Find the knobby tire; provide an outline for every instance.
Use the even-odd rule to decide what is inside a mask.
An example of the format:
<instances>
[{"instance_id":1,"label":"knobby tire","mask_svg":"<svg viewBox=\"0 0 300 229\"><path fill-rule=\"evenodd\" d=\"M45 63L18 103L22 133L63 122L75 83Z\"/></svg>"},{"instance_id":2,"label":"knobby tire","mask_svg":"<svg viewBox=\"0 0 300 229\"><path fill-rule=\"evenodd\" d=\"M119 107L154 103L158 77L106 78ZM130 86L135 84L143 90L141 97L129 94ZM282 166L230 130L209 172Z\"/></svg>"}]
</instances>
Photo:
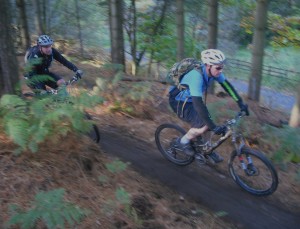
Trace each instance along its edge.
<instances>
[{"instance_id":1,"label":"knobby tire","mask_svg":"<svg viewBox=\"0 0 300 229\"><path fill-rule=\"evenodd\" d=\"M251 169L251 166L247 165L247 172L243 169L239 161L236 150L232 152L229 162L229 170L230 174L236 183L242 188L248 192L254 195L259 196L264 196L269 195L275 192L277 188L278 184L278 176L276 171L274 167L270 161L261 152L248 147L243 147L241 151L241 156L246 164L248 155L253 160L254 169Z\"/></svg>"},{"instance_id":2,"label":"knobby tire","mask_svg":"<svg viewBox=\"0 0 300 229\"><path fill-rule=\"evenodd\" d=\"M182 166L188 165L193 162L194 158L195 157L188 156L182 151L181 151L177 148L176 147L176 142L178 138L183 136L186 132L184 129L177 125L173 124L167 124L167 123L159 126L156 130L155 134L155 138L156 144L159 150L164 157L171 162L177 165Z\"/></svg>"}]
</instances>

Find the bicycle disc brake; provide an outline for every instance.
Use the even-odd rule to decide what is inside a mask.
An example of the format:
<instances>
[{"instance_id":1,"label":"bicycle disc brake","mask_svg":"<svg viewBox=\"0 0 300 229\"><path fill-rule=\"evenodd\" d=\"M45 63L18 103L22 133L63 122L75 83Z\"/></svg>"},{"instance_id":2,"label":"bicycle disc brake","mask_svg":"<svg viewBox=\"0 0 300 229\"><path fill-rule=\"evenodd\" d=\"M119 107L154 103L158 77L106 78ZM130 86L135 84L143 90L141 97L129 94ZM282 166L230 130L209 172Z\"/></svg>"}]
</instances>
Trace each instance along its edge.
<instances>
[{"instance_id":1,"label":"bicycle disc brake","mask_svg":"<svg viewBox=\"0 0 300 229\"><path fill-rule=\"evenodd\" d=\"M249 176L258 176L259 174L259 172L257 168L252 164L248 164L246 170L246 174Z\"/></svg>"}]
</instances>

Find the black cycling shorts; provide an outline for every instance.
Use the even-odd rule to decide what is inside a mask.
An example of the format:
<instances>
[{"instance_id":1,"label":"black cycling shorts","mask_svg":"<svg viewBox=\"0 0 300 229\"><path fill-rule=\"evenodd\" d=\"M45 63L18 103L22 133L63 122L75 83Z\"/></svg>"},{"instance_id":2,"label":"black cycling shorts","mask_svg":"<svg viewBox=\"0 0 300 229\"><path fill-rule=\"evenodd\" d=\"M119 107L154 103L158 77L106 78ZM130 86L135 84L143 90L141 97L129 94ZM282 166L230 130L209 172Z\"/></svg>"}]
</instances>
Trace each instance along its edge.
<instances>
[{"instance_id":1,"label":"black cycling shorts","mask_svg":"<svg viewBox=\"0 0 300 229\"><path fill-rule=\"evenodd\" d=\"M180 92L179 89L175 88L173 90L169 92L169 103L172 109L177 115L180 119L190 124L192 128L193 127L196 128L200 128L204 126L205 124L203 120L200 117L195 109L194 110L193 103L191 102L186 102L185 105L183 101L178 101L175 99L179 92Z\"/></svg>"},{"instance_id":2,"label":"black cycling shorts","mask_svg":"<svg viewBox=\"0 0 300 229\"><path fill-rule=\"evenodd\" d=\"M27 86L31 88L32 89L37 89L46 90L46 86L48 86L54 89L57 89L58 86L57 83L58 80L62 79L61 77L53 73L49 72L47 73L35 75L29 78L31 79L26 82ZM45 81L39 81L39 75L47 75L51 77L52 78Z\"/></svg>"}]
</instances>

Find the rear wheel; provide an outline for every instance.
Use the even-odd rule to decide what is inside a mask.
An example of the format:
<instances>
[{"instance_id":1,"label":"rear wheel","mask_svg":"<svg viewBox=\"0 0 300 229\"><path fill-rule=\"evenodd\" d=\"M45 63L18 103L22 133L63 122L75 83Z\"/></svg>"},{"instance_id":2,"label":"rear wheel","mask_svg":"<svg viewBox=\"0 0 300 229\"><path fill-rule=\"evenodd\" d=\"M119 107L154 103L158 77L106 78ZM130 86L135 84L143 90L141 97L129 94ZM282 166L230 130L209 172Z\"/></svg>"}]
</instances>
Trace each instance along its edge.
<instances>
[{"instance_id":1,"label":"rear wheel","mask_svg":"<svg viewBox=\"0 0 300 229\"><path fill-rule=\"evenodd\" d=\"M161 124L157 129L155 133L155 138L156 144L159 150L164 157L168 160L177 165L178 165L182 166L187 165L194 161L194 157L188 156L181 150L177 148L177 140L186 133L184 129L174 124Z\"/></svg>"},{"instance_id":2,"label":"rear wheel","mask_svg":"<svg viewBox=\"0 0 300 229\"><path fill-rule=\"evenodd\" d=\"M264 196L269 195L276 191L278 184L278 176L276 171L271 162L260 152L256 150L252 149L248 147L243 147L241 151L241 155L238 156L236 151L233 152L229 161L229 171L232 177L237 184L245 190L250 193L254 195L260 196Z\"/></svg>"}]
</instances>

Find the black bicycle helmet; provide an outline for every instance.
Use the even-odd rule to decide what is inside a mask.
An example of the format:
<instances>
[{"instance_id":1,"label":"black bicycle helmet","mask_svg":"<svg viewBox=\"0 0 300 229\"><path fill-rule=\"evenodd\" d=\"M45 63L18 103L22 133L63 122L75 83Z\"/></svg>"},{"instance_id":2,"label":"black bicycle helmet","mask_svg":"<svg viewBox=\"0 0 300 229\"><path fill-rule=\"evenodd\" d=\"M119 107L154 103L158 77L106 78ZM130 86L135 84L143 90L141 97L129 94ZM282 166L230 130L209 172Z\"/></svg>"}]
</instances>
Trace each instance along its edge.
<instances>
[{"instance_id":1,"label":"black bicycle helmet","mask_svg":"<svg viewBox=\"0 0 300 229\"><path fill-rule=\"evenodd\" d=\"M42 46L46 46L51 45L53 44L53 40L47 35L42 35L38 37L37 41L37 45Z\"/></svg>"}]
</instances>

